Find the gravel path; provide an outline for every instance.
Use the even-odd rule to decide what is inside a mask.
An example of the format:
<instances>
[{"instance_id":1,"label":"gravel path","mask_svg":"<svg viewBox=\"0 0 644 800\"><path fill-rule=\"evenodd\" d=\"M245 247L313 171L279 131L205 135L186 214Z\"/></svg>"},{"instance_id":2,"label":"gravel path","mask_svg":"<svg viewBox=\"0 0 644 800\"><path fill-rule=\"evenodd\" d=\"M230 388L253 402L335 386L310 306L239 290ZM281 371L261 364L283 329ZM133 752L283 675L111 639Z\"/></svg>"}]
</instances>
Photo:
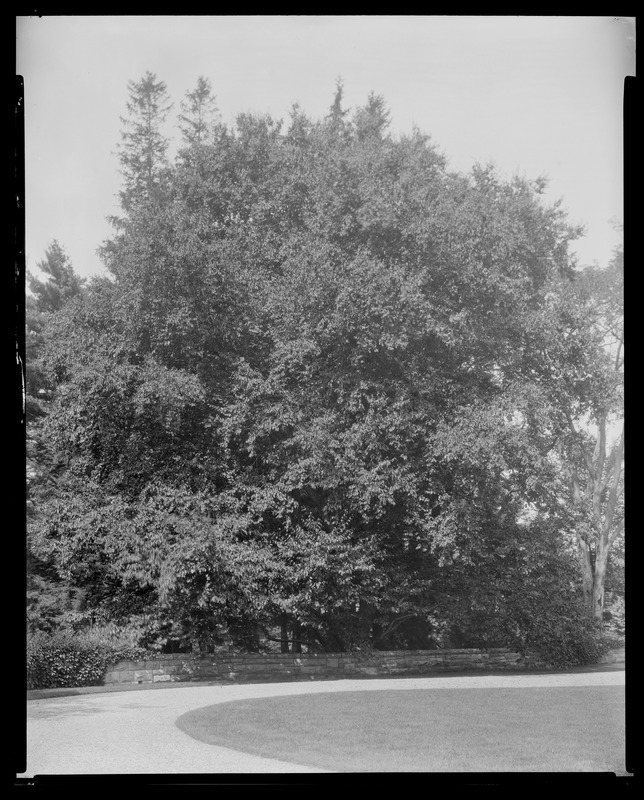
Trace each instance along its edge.
<instances>
[{"instance_id":1,"label":"gravel path","mask_svg":"<svg viewBox=\"0 0 644 800\"><path fill-rule=\"evenodd\" d=\"M186 774L319 773L324 771L248 754L199 742L178 729L174 721L184 713L205 706L242 699L326 692L422 689L429 691L476 688L588 686L613 686L626 684L624 669L605 668L597 671L526 674L460 676L456 675L393 679L319 681L307 683L250 684L240 685L177 685L173 687L114 692L97 691L65 696L36 696L27 702L27 770L16 777L29 778L40 775L116 774Z\"/></svg>"}]
</instances>

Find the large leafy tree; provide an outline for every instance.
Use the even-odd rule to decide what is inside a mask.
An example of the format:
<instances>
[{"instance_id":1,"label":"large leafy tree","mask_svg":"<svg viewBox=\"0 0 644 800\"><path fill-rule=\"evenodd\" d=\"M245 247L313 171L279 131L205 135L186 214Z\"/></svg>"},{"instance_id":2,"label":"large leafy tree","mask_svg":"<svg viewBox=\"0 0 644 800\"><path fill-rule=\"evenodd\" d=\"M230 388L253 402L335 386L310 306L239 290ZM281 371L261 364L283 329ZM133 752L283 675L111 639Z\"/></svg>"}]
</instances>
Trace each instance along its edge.
<instances>
[{"instance_id":1,"label":"large leafy tree","mask_svg":"<svg viewBox=\"0 0 644 800\"><path fill-rule=\"evenodd\" d=\"M590 329L593 360L590 380L586 377L590 391L589 415L593 427L591 441L585 440L573 417L567 418L573 439L572 448L582 455L584 471L582 479L574 466L571 470L572 501L582 510L588 523L578 541L583 573L593 615L598 627L603 623L606 579L611 551L624 532L624 474L623 372L624 362L623 296L623 252L620 247L605 270L593 270L585 273L583 283L583 307L586 312L585 322Z\"/></svg>"},{"instance_id":2,"label":"large leafy tree","mask_svg":"<svg viewBox=\"0 0 644 800\"><path fill-rule=\"evenodd\" d=\"M428 137L418 131L398 138L389 135L384 99L372 94L362 108L344 109L341 82L327 116L312 121L295 105L287 127L265 115L241 114L230 127L216 121L210 86L203 78L182 104L183 146L174 165L164 163L165 145L158 137L166 103L163 85L150 75L131 87L130 111L140 126L126 129L123 217L103 251L110 278L95 282L51 321L46 365L57 390L47 432L53 447L64 457L60 499L43 511L39 540L70 581L87 589L92 612L142 625L149 639L168 637L214 641L226 631L239 644L256 648L259 636L281 638L283 645L344 649L362 644L424 646L431 642L539 641L539 619L555 620L554 593L573 600L579 594L566 552L553 545L552 489L558 478L551 451L559 441L542 420L550 363L569 369L575 353L539 345L554 292L567 292L572 273L566 245L577 235L559 208L542 204L542 181L502 180L490 166L465 175L452 173ZM532 523L524 516L528 500L539 511Z\"/></svg>"},{"instance_id":3,"label":"large leafy tree","mask_svg":"<svg viewBox=\"0 0 644 800\"><path fill-rule=\"evenodd\" d=\"M550 416L550 427L556 434L558 459L567 482L566 493L567 527L573 536L582 575L586 602L598 628L602 626L606 583L611 551L619 548L624 532L624 471L623 373L624 361L623 295L623 250L618 248L606 268L590 267L578 272L572 281L551 294L546 312L541 321L538 336L543 357L539 379Z\"/></svg>"}]
</instances>

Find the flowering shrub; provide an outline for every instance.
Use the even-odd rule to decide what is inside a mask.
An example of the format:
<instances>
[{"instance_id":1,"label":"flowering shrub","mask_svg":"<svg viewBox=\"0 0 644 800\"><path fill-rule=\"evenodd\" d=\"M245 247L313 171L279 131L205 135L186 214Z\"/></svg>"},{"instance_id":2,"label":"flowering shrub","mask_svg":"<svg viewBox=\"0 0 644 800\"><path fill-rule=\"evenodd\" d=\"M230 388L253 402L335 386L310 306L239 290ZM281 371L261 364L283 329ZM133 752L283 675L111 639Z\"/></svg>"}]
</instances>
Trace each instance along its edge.
<instances>
[{"instance_id":1,"label":"flowering shrub","mask_svg":"<svg viewBox=\"0 0 644 800\"><path fill-rule=\"evenodd\" d=\"M49 634L39 632L29 636L27 643L27 689L92 686L100 685L109 665L119 660L130 659L139 659L146 656L147 652L144 648L123 644L93 641L91 637L64 632Z\"/></svg>"}]
</instances>

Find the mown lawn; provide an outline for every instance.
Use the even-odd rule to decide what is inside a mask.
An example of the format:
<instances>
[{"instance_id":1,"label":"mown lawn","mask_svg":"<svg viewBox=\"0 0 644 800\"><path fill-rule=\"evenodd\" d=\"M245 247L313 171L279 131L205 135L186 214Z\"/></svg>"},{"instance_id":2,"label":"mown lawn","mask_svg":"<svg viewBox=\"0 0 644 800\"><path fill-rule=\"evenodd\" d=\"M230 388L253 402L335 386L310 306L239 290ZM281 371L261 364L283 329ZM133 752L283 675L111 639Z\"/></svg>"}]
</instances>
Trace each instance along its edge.
<instances>
[{"instance_id":1,"label":"mown lawn","mask_svg":"<svg viewBox=\"0 0 644 800\"><path fill-rule=\"evenodd\" d=\"M583 687L356 691L276 697L232 702L206 707L185 714L176 721L179 728L200 741L303 765L344 772L504 772L527 771L564 772L611 772L624 775L624 687Z\"/></svg>"}]
</instances>

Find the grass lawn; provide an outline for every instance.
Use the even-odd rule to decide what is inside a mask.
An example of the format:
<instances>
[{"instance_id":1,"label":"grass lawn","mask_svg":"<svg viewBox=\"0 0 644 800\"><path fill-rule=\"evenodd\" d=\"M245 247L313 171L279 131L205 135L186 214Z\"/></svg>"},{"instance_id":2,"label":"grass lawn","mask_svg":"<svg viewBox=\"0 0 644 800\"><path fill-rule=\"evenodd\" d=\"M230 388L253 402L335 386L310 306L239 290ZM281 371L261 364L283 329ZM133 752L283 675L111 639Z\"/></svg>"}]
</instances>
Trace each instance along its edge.
<instances>
[{"instance_id":1,"label":"grass lawn","mask_svg":"<svg viewBox=\"0 0 644 800\"><path fill-rule=\"evenodd\" d=\"M231 702L205 707L185 714L176 721L181 730L200 741L289 762L343 772L509 772L520 771L573 772L611 772L624 775L624 687L613 686L583 687L355 691L276 697Z\"/></svg>"}]
</instances>

